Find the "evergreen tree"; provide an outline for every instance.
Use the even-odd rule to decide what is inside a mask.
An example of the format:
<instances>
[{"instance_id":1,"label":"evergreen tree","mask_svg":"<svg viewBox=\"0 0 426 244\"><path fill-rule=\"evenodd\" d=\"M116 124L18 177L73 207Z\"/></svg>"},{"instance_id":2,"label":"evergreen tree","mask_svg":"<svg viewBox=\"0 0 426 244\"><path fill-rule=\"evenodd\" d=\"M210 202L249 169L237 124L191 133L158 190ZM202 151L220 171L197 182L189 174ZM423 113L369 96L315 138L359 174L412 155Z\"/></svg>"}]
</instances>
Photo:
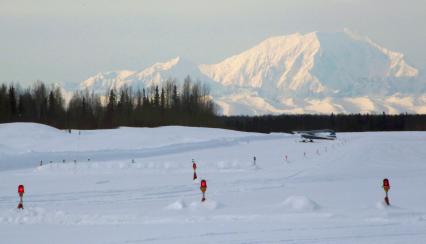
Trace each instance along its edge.
<instances>
[{"instance_id":1,"label":"evergreen tree","mask_svg":"<svg viewBox=\"0 0 426 244\"><path fill-rule=\"evenodd\" d=\"M154 102L155 109L156 108L160 108L160 99L159 90L158 86L155 86Z\"/></svg>"},{"instance_id":2,"label":"evergreen tree","mask_svg":"<svg viewBox=\"0 0 426 244\"><path fill-rule=\"evenodd\" d=\"M114 121L115 112L117 105L117 100L115 92L113 89L111 89L109 94L108 103L106 109L105 121L105 125L110 128L115 126L115 119Z\"/></svg>"},{"instance_id":3,"label":"evergreen tree","mask_svg":"<svg viewBox=\"0 0 426 244\"><path fill-rule=\"evenodd\" d=\"M13 85L10 85L8 95L9 105L10 113L9 111L10 117L11 122L12 120L16 119L17 115L17 99L15 89Z\"/></svg>"},{"instance_id":4,"label":"evergreen tree","mask_svg":"<svg viewBox=\"0 0 426 244\"><path fill-rule=\"evenodd\" d=\"M164 110L166 106L165 105L166 101L165 100L165 92L163 88L161 89L160 102L160 106L161 110Z\"/></svg>"},{"instance_id":5,"label":"evergreen tree","mask_svg":"<svg viewBox=\"0 0 426 244\"><path fill-rule=\"evenodd\" d=\"M179 108L179 96L177 90L177 86L175 85L173 85L172 101L172 106L175 110Z\"/></svg>"},{"instance_id":6,"label":"evergreen tree","mask_svg":"<svg viewBox=\"0 0 426 244\"><path fill-rule=\"evenodd\" d=\"M5 122L9 121L10 117L9 115L10 113L9 105L10 107L8 91L6 84L2 84L0 88L0 122Z\"/></svg>"}]
</instances>

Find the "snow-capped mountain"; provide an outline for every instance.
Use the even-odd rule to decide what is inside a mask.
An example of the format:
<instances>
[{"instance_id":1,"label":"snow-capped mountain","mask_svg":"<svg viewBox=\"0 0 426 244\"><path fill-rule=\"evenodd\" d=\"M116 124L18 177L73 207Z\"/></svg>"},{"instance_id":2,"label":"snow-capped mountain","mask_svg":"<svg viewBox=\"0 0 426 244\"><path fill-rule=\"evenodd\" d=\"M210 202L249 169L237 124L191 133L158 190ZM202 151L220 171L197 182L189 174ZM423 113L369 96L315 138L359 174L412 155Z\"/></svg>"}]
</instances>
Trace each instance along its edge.
<instances>
[{"instance_id":1,"label":"snow-capped mountain","mask_svg":"<svg viewBox=\"0 0 426 244\"><path fill-rule=\"evenodd\" d=\"M91 90L98 91L104 91L112 89L118 89L123 86L129 83L126 80L126 78L134 73L134 71L122 70L124 71L120 71L102 72L97 74L91 77L84 81L80 84L80 89L83 89L87 88Z\"/></svg>"},{"instance_id":2,"label":"snow-capped mountain","mask_svg":"<svg viewBox=\"0 0 426 244\"><path fill-rule=\"evenodd\" d=\"M180 57L176 57L168 61L160 63L157 63L145 69L138 71L121 71L105 72L99 73L92 77L84 81L80 85L80 89L88 89L96 91L104 91L110 89L118 89L124 86L128 86L136 88L143 88L155 85L160 85L168 79L174 79L179 86L188 75L195 81L199 80L207 83L211 86L215 86L216 82L210 81L212 80L200 72L197 65L186 59Z\"/></svg>"},{"instance_id":3,"label":"snow-capped mountain","mask_svg":"<svg viewBox=\"0 0 426 244\"><path fill-rule=\"evenodd\" d=\"M402 54L390 51L381 47L367 39L361 39L348 32L336 33L322 33L314 32L305 35L295 34L288 36L273 37L242 53L231 57L217 64L200 66L203 73L227 86L232 86L250 88L255 88L263 93L272 93L276 96L293 97L297 95L332 95L337 93L347 96L397 92L394 87L387 84L396 79L408 79L418 76L418 71L404 62Z\"/></svg>"},{"instance_id":4,"label":"snow-capped mountain","mask_svg":"<svg viewBox=\"0 0 426 244\"><path fill-rule=\"evenodd\" d=\"M390 113L409 112L426 113L426 82L419 78L419 71L405 62L403 54L389 50L366 38L345 30L344 32L332 33L315 32L304 34L298 33L286 36L271 37L248 50L217 63L196 65L189 61L179 57L163 63L158 63L140 71L124 71L100 73L82 83L80 88L88 88L97 91L129 85L135 87L144 87L160 83L173 77L181 82L188 74L194 79L206 82L211 88L214 99L224 114L252 114L287 113L330 113L386 112Z\"/></svg>"}]
</instances>

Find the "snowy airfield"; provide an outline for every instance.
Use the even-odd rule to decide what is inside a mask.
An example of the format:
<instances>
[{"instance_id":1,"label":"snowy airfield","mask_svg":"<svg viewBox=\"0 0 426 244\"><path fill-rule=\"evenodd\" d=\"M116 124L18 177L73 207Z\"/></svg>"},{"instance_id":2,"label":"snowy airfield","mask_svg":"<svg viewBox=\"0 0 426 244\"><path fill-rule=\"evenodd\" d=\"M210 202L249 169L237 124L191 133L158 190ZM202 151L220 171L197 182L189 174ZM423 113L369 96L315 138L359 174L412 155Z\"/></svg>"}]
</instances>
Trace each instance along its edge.
<instances>
[{"instance_id":1,"label":"snowy airfield","mask_svg":"<svg viewBox=\"0 0 426 244\"><path fill-rule=\"evenodd\" d=\"M320 141L313 143L299 143L299 137L292 135L247 133L216 129L180 127L142 128L122 128L114 130L74 131L70 134L47 126L27 123L0 124L0 243L10 244L85 243L281 243L426 243L426 132L339 133L337 141ZM206 202L202 203L199 182L193 182L192 158L197 162L199 179L207 179ZM383 204L384 192L381 186L383 178L390 178L390 208ZM25 185L24 211L16 210L18 202L17 187L20 183ZM258 159L253 166L253 155Z\"/></svg>"}]
</instances>

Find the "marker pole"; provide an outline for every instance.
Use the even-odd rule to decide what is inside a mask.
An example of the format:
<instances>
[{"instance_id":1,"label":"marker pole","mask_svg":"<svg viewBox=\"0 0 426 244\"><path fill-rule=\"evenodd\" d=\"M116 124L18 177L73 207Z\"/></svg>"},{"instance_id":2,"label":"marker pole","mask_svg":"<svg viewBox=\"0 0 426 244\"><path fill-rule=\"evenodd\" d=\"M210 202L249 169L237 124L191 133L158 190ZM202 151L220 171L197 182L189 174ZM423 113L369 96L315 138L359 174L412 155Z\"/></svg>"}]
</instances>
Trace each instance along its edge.
<instances>
[{"instance_id":1,"label":"marker pole","mask_svg":"<svg viewBox=\"0 0 426 244\"><path fill-rule=\"evenodd\" d=\"M18 204L17 208L20 209L24 209L23 204L24 187L23 185L19 185L18 188L18 194L20 198L19 204Z\"/></svg>"},{"instance_id":2,"label":"marker pole","mask_svg":"<svg viewBox=\"0 0 426 244\"><path fill-rule=\"evenodd\" d=\"M386 177L383 181L383 186L382 186L385 192L385 196L384 200L387 205L388 205L389 207L390 203L388 195L388 191L390 190L390 186L389 181Z\"/></svg>"},{"instance_id":3,"label":"marker pole","mask_svg":"<svg viewBox=\"0 0 426 244\"><path fill-rule=\"evenodd\" d=\"M17 208L20 209L24 209L23 204L23 196L20 196L20 200Z\"/></svg>"}]
</instances>

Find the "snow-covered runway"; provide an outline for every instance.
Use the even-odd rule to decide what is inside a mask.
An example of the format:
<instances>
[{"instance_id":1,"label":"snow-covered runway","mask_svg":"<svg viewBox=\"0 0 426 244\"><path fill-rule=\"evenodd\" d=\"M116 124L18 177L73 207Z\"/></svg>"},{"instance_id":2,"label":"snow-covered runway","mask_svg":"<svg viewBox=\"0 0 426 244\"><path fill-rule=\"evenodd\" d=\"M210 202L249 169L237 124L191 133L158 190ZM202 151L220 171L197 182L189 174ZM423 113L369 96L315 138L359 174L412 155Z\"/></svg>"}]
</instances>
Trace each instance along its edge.
<instances>
[{"instance_id":1,"label":"snow-covered runway","mask_svg":"<svg viewBox=\"0 0 426 244\"><path fill-rule=\"evenodd\" d=\"M33 124L2 124L0 128L0 243L223 243L426 243L426 167L425 132L358 133L338 133L338 140L312 143L299 143L297 137L285 134L272 134L268 135L213 129L178 127L164 127L152 129L123 128L115 130L83 131L70 134L49 127ZM192 182L192 159L196 160L199 179L207 179L207 201L202 204L198 181ZM390 178L390 208L383 205L384 192L381 186L383 178ZM19 184L25 184L24 211L17 211L18 196L16 191ZM253 155L257 160L253 166ZM39 167L40 159L45 163Z\"/></svg>"}]
</instances>

